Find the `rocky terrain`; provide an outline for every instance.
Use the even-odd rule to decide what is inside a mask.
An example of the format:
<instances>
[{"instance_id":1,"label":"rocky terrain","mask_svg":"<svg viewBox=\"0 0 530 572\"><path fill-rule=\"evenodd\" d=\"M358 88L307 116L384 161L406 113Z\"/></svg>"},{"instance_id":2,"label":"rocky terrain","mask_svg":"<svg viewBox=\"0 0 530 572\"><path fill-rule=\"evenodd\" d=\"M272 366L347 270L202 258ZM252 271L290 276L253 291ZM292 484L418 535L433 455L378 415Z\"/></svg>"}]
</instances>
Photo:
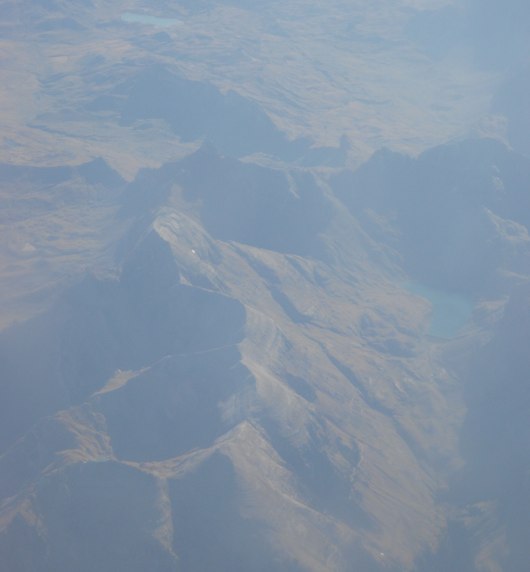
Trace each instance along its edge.
<instances>
[{"instance_id":1,"label":"rocky terrain","mask_svg":"<svg viewBox=\"0 0 530 572\"><path fill-rule=\"evenodd\" d=\"M530 157L519 123L525 116L525 9L511 2L520 22L504 48L513 68L507 74L483 45L485 32L502 20L494 2L487 3L475 34L469 34L477 3L403 1L306 3L199 2L159 3L156 11L138 2L35 1L5 2L1 34L3 89L0 180L1 228L0 277L0 565L9 572L201 571L422 572L525 572L530 495L528 354L530 293Z\"/></svg>"}]
</instances>

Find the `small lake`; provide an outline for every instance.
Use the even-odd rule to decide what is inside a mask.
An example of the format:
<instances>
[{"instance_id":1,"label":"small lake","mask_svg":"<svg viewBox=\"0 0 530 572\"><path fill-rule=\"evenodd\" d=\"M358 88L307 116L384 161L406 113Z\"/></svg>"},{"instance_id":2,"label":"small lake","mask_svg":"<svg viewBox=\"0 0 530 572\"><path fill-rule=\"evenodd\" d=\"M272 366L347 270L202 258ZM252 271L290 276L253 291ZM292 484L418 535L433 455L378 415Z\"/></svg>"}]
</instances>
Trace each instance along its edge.
<instances>
[{"instance_id":1,"label":"small lake","mask_svg":"<svg viewBox=\"0 0 530 572\"><path fill-rule=\"evenodd\" d=\"M180 19L174 18L165 18L147 15L147 14L134 13L130 12L125 12L121 17L122 20L129 23L139 23L153 26L162 28L167 27L178 25L182 23Z\"/></svg>"},{"instance_id":2,"label":"small lake","mask_svg":"<svg viewBox=\"0 0 530 572\"><path fill-rule=\"evenodd\" d=\"M445 339L450 339L455 337L468 321L471 316L474 306L472 300L462 295L442 291L428 287L422 284L413 282L405 284L405 288L412 293L428 300L432 307L431 319L428 333L432 336Z\"/></svg>"}]
</instances>

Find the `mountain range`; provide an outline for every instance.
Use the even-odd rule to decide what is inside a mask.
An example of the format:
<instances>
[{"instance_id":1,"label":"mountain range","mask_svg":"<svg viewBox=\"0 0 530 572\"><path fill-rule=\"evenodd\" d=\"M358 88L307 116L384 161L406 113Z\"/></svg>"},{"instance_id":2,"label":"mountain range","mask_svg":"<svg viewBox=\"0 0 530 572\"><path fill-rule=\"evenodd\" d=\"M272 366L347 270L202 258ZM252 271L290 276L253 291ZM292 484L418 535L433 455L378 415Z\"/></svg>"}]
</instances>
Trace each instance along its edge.
<instances>
[{"instance_id":1,"label":"mountain range","mask_svg":"<svg viewBox=\"0 0 530 572\"><path fill-rule=\"evenodd\" d=\"M0 249L0 565L9 572L204 572L407 572L526 572L530 506L528 343L530 336L530 159L523 127L527 113L526 8L515 0L510 5L520 21L505 46L510 72L499 66L500 54L483 48L487 29L504 38L510 21L496 3L403 1L310 3L160 2L156 11L139 2L43 1L6 2L2 33L5 129L0 139L0 225L6 238ZM469 32L480 11L480 28Z\"/></svg>"}]
</instances>

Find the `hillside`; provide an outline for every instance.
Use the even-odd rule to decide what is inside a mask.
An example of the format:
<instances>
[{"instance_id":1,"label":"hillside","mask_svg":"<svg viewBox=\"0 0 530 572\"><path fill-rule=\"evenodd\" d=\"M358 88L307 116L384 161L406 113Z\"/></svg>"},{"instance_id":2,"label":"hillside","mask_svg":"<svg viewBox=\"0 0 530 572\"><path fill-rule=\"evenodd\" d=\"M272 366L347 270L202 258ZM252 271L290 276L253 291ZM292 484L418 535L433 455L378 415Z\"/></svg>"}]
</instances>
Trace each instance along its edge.
<instances>
[{"instance_id":1,"label":"hillside","mask_svg":"<svg viewBox=\"0 0 530 572\"><path fill-rule=\"evenodd\" d=\"M526 532L528 528L528 362L530 262L530 160L525 136L527 11L515 1L509 4L520 24L513 27L495 2L383 0L376 2L273 2L263 5L248 1L157 2L156 7L138 2L26 0L5 3L1 29L3 127L0 137L0 228L4 237L0 255L0 567L10 572L200 572L212 570L231 572L526 572ZM484 46L488 32L500 40L502 53Z\"/></svg>"}]
</instances>

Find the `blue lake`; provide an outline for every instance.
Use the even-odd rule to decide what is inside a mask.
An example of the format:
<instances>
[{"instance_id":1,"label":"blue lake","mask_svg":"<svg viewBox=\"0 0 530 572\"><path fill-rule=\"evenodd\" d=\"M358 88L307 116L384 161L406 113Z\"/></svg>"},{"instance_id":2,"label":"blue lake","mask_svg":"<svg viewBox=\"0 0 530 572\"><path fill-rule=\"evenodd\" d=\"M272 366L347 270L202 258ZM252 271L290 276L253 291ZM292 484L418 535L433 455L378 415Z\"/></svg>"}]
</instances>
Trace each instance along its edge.
<instances>
[{"instance_id":1,"label":"blue lake","mask_svg":"<svg viewBox=\"0 0 530 572\"><path fill-rule=\"evenodd\" d=\"M409 292L422 297L428 300L432 307L431 319L428 332L430 336L446 339L450 339L456 336L463 327L468 321L472 313L474 304L471 299L459 294L445 292L431 288L419 283L408 283L404 286Z\"/></svg>"},{"instance_id":2,"label":"blue lake","mask_svg":"<svg viewBox=\"0 0 530 572\"><path fill-rule=\"evenodd\" d=\"M121 17L122 20L129 23L139 23L149 25L156 27L168 27L177 25L181 24L181 20L174 18L165 18L136 13L129 12L125 12Z\"/></svg>"}]
</instances>

